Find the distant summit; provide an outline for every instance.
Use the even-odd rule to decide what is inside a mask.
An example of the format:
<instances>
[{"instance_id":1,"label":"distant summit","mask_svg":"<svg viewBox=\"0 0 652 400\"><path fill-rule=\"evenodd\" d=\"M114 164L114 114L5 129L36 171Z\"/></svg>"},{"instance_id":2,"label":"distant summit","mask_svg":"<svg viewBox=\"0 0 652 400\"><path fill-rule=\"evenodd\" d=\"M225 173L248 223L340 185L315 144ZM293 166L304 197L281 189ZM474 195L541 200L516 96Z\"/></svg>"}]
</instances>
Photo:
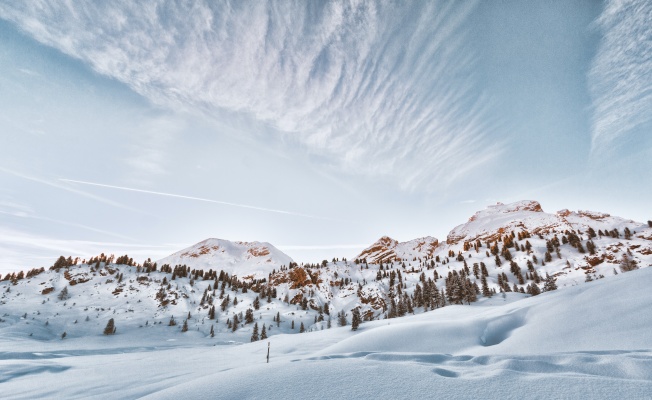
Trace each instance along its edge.
<instances>
[{"instance_id":1,"label":"distant summit","mask_svg":"<svg viewBox=\"0 0 652 400\"><path fill-rule=\"evenodd\" d=\"M412 260L416 258L420 258L424 259L432 256L439 243L438 239L429 236L404 242L400 242L387 236L383 236L370 246L361 252L355 259L366 259L368 263L376 263L381 261L396 260Z\"/></svg>"},{"instance_id":2,"label":"distant summit","mask_svg":"<svg viewBox=\"0 0 652 400\"><path fill-rule=\"evenodd\" d=\"M544 212L538 201L525 200L507 204L499 203L477 212L465 223L454 228L447 236L447 244L453 245L463 241L468 242L479 240L486 241L495 241L500 235L512 231L527 231L533 234L541 234L545 235L554 232L560 232L577 230L585 231L591 228L595 230L607 230L628 228L632 231L641 230L647 227L643 224L598 212L561 210L554 214Z\"/></svg>"},{"instance_id":3,"label":"distant summit","mask_svg":"<svg viewBox=\"0 0 652 400\"><path fill-rule=\"evenodd\" d=\"M274 269L278 270L283 265L288 266L293 259L272 245L265 242L234 242L222 239L210 238L175 253L158 261L159 265L168 264L172 266L186 264L189 268L223 270L228 273L242 277L252 275L256 278L265 278Z\"/></svg>"}]
</instances>

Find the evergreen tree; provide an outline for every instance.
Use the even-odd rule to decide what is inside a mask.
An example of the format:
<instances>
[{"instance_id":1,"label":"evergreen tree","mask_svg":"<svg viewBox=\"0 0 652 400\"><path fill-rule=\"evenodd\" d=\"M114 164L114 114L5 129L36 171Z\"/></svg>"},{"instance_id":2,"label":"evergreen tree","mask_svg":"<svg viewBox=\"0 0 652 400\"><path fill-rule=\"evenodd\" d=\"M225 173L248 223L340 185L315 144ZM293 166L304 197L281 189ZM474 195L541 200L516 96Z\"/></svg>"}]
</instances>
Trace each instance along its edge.
<instances>
[{"instance_id":1,"label":"evergreen tree","mask_svg":"<svg viewBox=\"0 0 652 400\"><path fill-rule=\"evenodd\" d=\"M232 328L232 332L235 332L238 328L239 321L238 316L236 313L233 317Z\"/></svg>"},{"instance_id":2,"label":"evergreen tree","mask_svg":"<svg viewBox=\"0 0 652 400\"><path fill-rule=\"evenodd\" d=\"M299 333L303 333L305 332L305 328L303 322L301 322L300 327Z\"/></svg>"},{"instance_id":3,"label":"evergreen tree","mask_svg":"<svg viewBox=\"0 0 652 400\"><path fill-rule=\"evenodd\" d=\"M113 335L116 331L115 323L113 318L111 318L108 322L104 330L104 335Z\"/></svg>"},{"instance_id":4,"label":"evergreen tree","mask_svg":"<svg viewBox=\"0 0 652 400\"><path fill-rule=\"evenodd\" d=\"M266 327L264 323L261 331L260 340L263 340L267 339L268 335L267 337Z\"/></svg>"},{"instance_id":5,"label":"evergreen tree","mask_svg":"<svg viewBox=\"0 0 652 400\"><path fill-rule=\"evenodd\" d=\"M59 294L58 297L59 300L67 300L69 297L67 286L63 288Z\"/></svg>"},{"instance_id":6,"label":"evergreen tree","mask_svg":"<svg viewBox=\"0 0 652 400\"><path fill-rule=\"evenodd\" d=\"M482 287L482 295L485 297L491 297L491 292L488 286L486 276L483 275L481 279Z\"/></svg>"},{"instance_id":7,"label":"evergreen tree","mask_svg":"<svg viewBox=\"0 0 652 400\"><path fill-rule=\"evenodd\" d=\"M248 324L253 323L254 321L254 319L253 310L249 308L249 309L246 310L245 319L245 323Z\"/></svg>"},{"instance_id":8,"label":"evergreen tree","mask_svg":"<svg viewBox=\"0 0 652 400\"><path fill-rule=\"evenodd\" d=\"M223 312L226 311L227 307L229 306L230 300L228 294L227 297L223 299L223 300L220 305L221 309Z\"/></svg>"},{"instance_id":9,"label":"evergreen tree","mask_svg":"<svg viewBox=\"0 0 652 400\"><path fill-rule=\"evenodd\" d=\"M346 318L346 315L343 310L338 313L338 325L341 326L345 326L349 323L348 322Z\"/></svg>"},{"instance_id":10,"label":"evergreen tree","mask_svg":"<svg viewBox=\"0 0 652 400\"><path fill-rule=\"evenodd\" d=\"M360 311L358 307L357 307L352 310L352 330L355 331L357 330L361 322L361 318Z\"/></svg>"},{"instance_id":11,"label":"evergreen tree","mask_svg":"<svg viewBox=\"0 0 652 400\"><path fill-rule=\"evenodd\" d=\"M259 339L258 326L257 321L254 325L254 326L250 341L253 342L258 341Z\"/></svg>"},{"instance_id":12,"label":"evergreen tree","mask_svg":"<svg viewBox=\"0 0 652 400\"><path fill-rule=\"evenodd\" d=\"M214 327L215 326L211 325L210 334L211 337L214 337L215 336Z\"/></svg>"},{"instance_id":13,"label":"evergreen tree","mask_svg":"<svg viewBox=\"0 0 652 400\"><path fill-rule=\"evenodd\" d=\"M187 318L186 321L185 319L182 327L181 332L186 332L188 331L188 327Z\"/></svg>"},{"instance_id":14,"label":"evergreen tree","mask_svg":"<svg viewBox=\"0 0 652 400\"><path fill-rule=\"evenodd\" d=\"M557 290L557 287L555 278L547 274L546 275L546 279L544 285L543 291L546 292Z\"/></svg>"},{"instance_id":15,"label":"evergreen tree","mask_svg":"<svg viewBox=\"0 0 652 400\"><path fill-rule=\"evenodd\" d=\"M622 256L620 263L620 268L622 272L626 272L638 269L638 266L635 260L631 259L629 255L625 253Z\"/></svg>"}]
</instances>

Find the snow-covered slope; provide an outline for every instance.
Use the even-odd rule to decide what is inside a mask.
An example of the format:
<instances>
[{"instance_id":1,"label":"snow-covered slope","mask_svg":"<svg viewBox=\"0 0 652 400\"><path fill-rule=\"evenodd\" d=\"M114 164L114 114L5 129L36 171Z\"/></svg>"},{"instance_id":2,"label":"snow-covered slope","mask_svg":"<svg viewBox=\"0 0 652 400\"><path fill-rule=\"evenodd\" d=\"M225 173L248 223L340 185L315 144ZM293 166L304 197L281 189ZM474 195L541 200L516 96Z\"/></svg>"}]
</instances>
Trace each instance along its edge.
<instances>
[{"instance_id":1,"label":"snow-covered slope","mask_svg":"<svg viewBox=\"0 0 652 400\"><path fill-rule=\"evenodd\" d=\"M287 266L292 262L291 258L267 242L236 242L220 239L210 238L173 254L158 261L159 265L167 264L171 266L180 265L186 265L192 269L205 269L222 270L232 275L241 277L249 276L257 279L266 278L274 269L278 270L282 265Z\"/></svg>"},{"instance_id":2,"label":"snow-covered slope","mask_svg":"<svg viewBox=\"0 0 652 400\"><path fill-rule=\"evenodd\" d=\"M403 260L428 259L432 257L438 245L438 239L429 236L404 242L399 242L387 236L383 236L373 244L364 250L355 258L359 260L365 260L369 263L377 263L381 261L394 260L398 261Z\"/></svg>"},{"instance_id":3,"label":"snow-covered slope","mask_svg":"<svg viewBox=\"0 0 652 400\"><path fill-rule=\"evenodd\" d=\"M455 397L529 397L532 382L549 397L613 398L614 388L620 397L642 398L651 392L649 334L652 324L646 311L652 300L652 227L604 214L583 211L546 214L535 201L489 207L452 231L446 244L429 237L402 243L384 237L353 261L298 265L268 243L241 243L210 239L155 262L134 263L129 257L98 256L90 260L59 259L52 268L4 275L0 283L0 377L4 397L86 397L94 395L117 397L211 397L238 398L268 397L267 388L277 398L339 396L413 397L422 392ZM263 365L265 343L247 343L261 337L263 328L272 345L275 367ZM339 319L349 325L357 312L363 320L358 335L347 328L336 329ZM311 387L311 392L284 383L288 374ZM116 335L102 335L109 319L115 322ZM110 377L100 371L106 364L117 365ZM26 385L37 374L43 385ZM410 371L396 374L396 361ZM159 369L171 359L176 361L169 369ZM346 392L331 382L345 382ZM205 346L221 345L216 351Z\"/></svg>"},{"instance_id":4,"label":"snow-covered slope","mask_svg":"<svg viewBox=\"0 0 652 400\"><path fill-rule=\"evenodd\" d=\"M647 399L652 391L652 349L649 333L652 328L652 313L644 311L652 304L652 269L646 268L596 282L525 299L514 293L484 299L470 306L452 306L398 319L366 322L355 333L348 327L327 329L300 335L277 335L266 341L233 346L223 342L213 347L214 340L190 332L171 335L151 326L135 330L133 334L99 335L37 342L25 335L0 335L0 374L3 398L218 398L300 398L319 399L340 397L373 398L413 398L434 395L447 398L534 398ZM269 346L270 360L265 362Z\"/></svg>"}]
</instances>

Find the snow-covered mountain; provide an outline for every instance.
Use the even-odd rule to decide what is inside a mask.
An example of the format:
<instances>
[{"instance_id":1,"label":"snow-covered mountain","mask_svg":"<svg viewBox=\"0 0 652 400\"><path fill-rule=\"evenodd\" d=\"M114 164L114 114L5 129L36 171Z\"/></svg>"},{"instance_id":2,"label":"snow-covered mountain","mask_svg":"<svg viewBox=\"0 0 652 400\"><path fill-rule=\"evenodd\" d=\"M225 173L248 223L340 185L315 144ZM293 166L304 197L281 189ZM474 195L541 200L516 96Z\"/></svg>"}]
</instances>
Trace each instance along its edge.
<instances>
[{"instance_id":1,"label":"snow-covered mountain","mask_svg":"<svg viewBox=\"0 0 652 400\"><path fill-rule=\"evenodd\" d=\"M286 333L326 329L341 317L351 324L353 312L359 312L362 320L371 321L422 313L453 304L467 304L505 292L520 298L536 295L555 286L562 290L652 265L652 227L632 221L599 213L582 211L546 214L537 202L526 201L506 205L500 204L476 213L468 222L453 229L444 244L429 236L401 243L384 236L351 261L345 259L317 264L297 264L270 244L234 242L217 239L208 239L154 263L148 260L139 265L126 256L116 258L104 255L87 260L59 259L50 270L41 269L4 275L0 283L0 335L26 335L43 340L53 340L66 332L67 338L100 335L107 321L113 318L120 334L137 335L140 329L156 329L160 337L173 338L179 334L183 321L194 335L212 337L211 331L221 341L247 342L253 334L254 324L264 325L268 336ZM172 318L179 323L169 325Z\"/></svg>"},{"instance_id":2,"label":"snow-covered mountain","mask_svg":"<svg viewBox=\"0 0 652 400\"><path fill-rule=\"evenodd\" d=\"M607 231L615 229L622 231L627 228L631 231L641 231L649 228L644 224L598 212L584 211L572 212L568 210L561 210L554 214L545 213L537 201L526 200L507 204L499 203L477 212L465 223L454 228L447 236L447 244L451 245L465 241L470 242L478 240L485 241L495 241L499 236L512 231L526 231L535 235L544 235L564 232L573 230L582 232L592 228L596 231Z\"/></svg>"},{"instance_id":3,"label":"snow-covered mountain","mask_svg":"<svg viewBox=\"0 0 652 400\"><path fill-rule=\"evenodd\" d=\"M362 251L362 252L354 258L360 260L365 260L369 263L377 263L382 261L395 260L403 260L428 259L432 257L439 243L438 239L429 236L404 242L399 242L387 236L383 236L373 244Z\"/></svg>"},{"instance_id":4,"label":"snow-covered mountain","mask_svg":"<svg viewBox=\"0 0 652 400\"><path fill-rule=\"evenodd\" d=\"M288 266L293 260L287 255L269 243L263 242L234 242L222 239L210 238L196 244L157 261L159 265L167 264L171 266L180 265L186 265L192 269L207 269L222 270L228 274L240 277L248 276L257 279L266 278L274 269L278 270L282 266Z\"/></svg>"}]
</instances>

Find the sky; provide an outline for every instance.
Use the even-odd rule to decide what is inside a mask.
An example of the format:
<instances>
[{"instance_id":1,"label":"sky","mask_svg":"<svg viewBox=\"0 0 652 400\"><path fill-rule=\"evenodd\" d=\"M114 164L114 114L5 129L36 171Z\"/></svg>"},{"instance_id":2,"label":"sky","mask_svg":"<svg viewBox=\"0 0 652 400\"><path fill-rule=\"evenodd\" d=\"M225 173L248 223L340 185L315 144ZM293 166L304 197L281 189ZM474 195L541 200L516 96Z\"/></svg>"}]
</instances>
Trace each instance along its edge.
<instances>
[{"instance_id":1,"label":"sky","mask_svg":"<svg viewBox=\"0 0 652 400\"><path fill-rule=\"evenodd\" d=\"M530 199L539 201L547 213L563 209L600 211L640 221L652 220L652 24L652 3L645 1L455 1L219 2L45 1L13 2L0 0L0 272L50 266L59 255L89 257L104 252L155 260L209 237L271 243L301 263L354 255L384 234L402 241L429 235L444 240L449 231L488 205Z\"/></svg>"}]
</instances>

